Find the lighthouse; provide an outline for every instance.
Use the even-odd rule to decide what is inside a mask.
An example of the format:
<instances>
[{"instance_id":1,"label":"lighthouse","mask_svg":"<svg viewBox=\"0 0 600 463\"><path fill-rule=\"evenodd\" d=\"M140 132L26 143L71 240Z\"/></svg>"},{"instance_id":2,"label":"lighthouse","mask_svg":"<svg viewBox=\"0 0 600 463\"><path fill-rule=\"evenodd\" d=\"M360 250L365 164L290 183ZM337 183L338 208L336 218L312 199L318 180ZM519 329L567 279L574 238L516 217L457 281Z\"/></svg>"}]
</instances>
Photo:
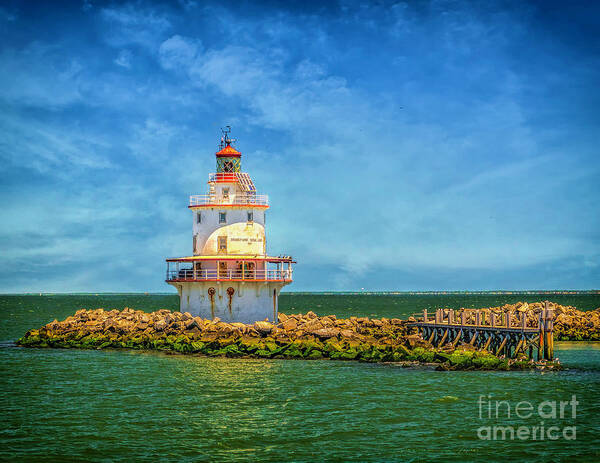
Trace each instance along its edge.
<instances>
[{"instance_id":1,"label":"lighthouse","mask_svg":"<svg viewBox=\"0 0 600 463\"><path fill-rule=\"evenodd\" d=\"M249 174L241 170L241 153L232 146L236 140L230 137L230 126L222 131L222 137L216 156L216 172L209 174L207 194L201 195L191 195L188 207L192 213L193 223L193 255L167 259L166 281L177 289L180 297L180 311L211 319L218 317L223 321L249 323L266 319L277 321L279 293L284 286L292 282L293 260L290 256L268 256L266 248L266 211L270 208L267 195L258 194Z\"/></svg>"}]
</instances>

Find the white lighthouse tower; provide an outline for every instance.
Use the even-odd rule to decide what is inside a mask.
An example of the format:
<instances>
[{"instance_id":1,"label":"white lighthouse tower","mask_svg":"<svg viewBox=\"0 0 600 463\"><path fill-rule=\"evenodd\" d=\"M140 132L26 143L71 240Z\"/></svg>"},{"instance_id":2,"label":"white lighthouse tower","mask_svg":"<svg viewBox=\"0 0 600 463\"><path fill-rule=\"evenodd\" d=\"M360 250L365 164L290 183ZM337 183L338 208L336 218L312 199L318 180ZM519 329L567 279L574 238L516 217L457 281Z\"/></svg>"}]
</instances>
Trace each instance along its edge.
<instances>
[{"instance_id":1,"label":"white lighthouse tower","mask_svg":"<svg viewBox=\"0 0 600 463\"><path fill-rule=\"evenodd\" d=\"M248 323L266 319L277 321L278 297L282 287L292 282L292 269L293 259L289 256L269 257L266 252L265 215L269 205L267 195L258 195L249 174L241 171L241 153L232 146L234 139L229 138L230 130L228 125L221 139L220 148L216 155L217 172L209 175L207 195L191 195L189 206L193 214L193 256L167 259L167 282L177 288L180 298L180 311L211 319L218 317L223 321Z\"/></svg>"}]
</instances>

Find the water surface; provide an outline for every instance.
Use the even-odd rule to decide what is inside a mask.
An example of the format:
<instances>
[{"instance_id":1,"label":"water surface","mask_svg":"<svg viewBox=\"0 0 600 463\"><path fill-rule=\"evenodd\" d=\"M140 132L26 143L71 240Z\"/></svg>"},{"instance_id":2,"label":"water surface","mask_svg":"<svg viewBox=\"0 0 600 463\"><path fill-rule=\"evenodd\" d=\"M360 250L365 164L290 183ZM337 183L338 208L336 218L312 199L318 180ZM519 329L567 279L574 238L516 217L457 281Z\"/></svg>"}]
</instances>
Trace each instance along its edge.
<instances>
[{"instance_id":1,"label":"water surface","mask_svg":"<svg viewBox=\"0 0 600 463\"><path fill-rule=\"evenodd\" d=\"M483 461L600 461L600 346L596 343L557 343L556 352L571 369L563 372L440 372L358 362L226 359L119 350L23 349L11 343L27 330L57 318L63 319L79 307L130 307L151 311L160 308L177 308L177 297L169 295L64 295L56 296L0 296L1 379L0 402L4 422L0 427L0 459L7 461L124 461L161 459L165 461ZM402 317L426 307L480 307L524 300L523 296L433 296L291 295L281 297L281 309L290 312L313 310L320 314ZM569 401L574 394L579 402L577 416L543 420L536 414L527 419L502 414L497 418L479 414L479 395L511 404L527 401L536 407L541 401ZM576 440L480 440L476 431L483 426L539 426L542 420L545 426L576 426ZM560 301L547 296L526 298L532 302L547 299L588 309L600 306L596 296Z\"/></svg>"}]
</instances>

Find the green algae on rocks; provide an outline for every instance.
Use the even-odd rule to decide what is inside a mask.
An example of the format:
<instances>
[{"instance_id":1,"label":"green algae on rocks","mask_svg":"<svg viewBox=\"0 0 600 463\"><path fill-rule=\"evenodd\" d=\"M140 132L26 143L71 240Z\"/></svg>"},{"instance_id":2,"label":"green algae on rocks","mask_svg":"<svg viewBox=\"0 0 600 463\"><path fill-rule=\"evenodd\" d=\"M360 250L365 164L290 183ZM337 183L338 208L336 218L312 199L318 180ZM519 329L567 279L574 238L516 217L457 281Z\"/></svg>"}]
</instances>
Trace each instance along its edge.
<instances>
[{"instance_id":1,"label":"green algae on rocks","mask_svg":"<svg viewBox=\"0 0 600 463\"><path fill-rule=\"evenodd\" d=\"M312 312L288 315L280 314L277 325L262 320L253 324L225 323L218 319L208 320L185 313L162 310L151 313L126 308L122 310L80 310L60 322L55 320L40 328L28 331L17 343L22 346L97 349L112 348L149 349L210 356L301 359L357 360L367 362L400 362L404 364L431 364L445 370L506 370L540 368L559 368L555 362L533 362L526 359L505 359L484 351L477 351L467 344L455 348L450 345L435 348L416 334L412 334L407 322L399 319L370 319L366 317L339 319L332 315L321 317Z\"/></svg>"}]
</instances>

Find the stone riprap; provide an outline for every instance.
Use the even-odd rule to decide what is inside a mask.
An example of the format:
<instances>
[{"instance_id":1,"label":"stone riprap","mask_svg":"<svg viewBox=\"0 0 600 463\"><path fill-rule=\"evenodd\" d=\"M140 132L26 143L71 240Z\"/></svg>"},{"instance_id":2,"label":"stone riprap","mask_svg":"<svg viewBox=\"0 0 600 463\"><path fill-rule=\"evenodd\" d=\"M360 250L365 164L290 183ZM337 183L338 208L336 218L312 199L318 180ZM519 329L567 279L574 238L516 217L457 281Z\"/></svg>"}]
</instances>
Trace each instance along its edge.
<instances>
[{"instance_id":1,"label":"stone riprap","mask_svg":"<svg viewBox=\"0 0 600 463\"><path fill-rule=\"evenodd\" d=\"M320 317L313 313L285 315L281 312L277 325L262 320L253 324L225 323L218 319L207 320L184 313L161 310L151 313L124 308L124 310L82 309L60 322L55 320L40 328L28 331L17 343L22 346L101 349L110 348L151 349L212 356L272 358L360 360L370 362L399 362L404 365L428 364L441 369L504 369L559 368L556 362L532 362L525 358L507 359L482 351L477 351L469 345L434 347L410 331L406 321L398 319L355 317L339 319L332 315Z\"/></svg>"}]
</instances>

